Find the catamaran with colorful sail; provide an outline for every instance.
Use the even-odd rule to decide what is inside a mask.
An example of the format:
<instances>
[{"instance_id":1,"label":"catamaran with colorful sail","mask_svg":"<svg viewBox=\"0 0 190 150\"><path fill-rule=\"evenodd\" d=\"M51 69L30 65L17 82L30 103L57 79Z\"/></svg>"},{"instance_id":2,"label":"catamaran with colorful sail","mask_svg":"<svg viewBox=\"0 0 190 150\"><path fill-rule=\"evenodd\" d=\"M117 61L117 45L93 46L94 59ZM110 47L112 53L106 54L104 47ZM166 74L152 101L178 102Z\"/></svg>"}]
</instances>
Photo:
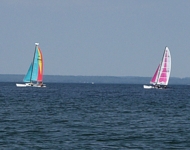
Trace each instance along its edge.
<instances>
[{"instance_id":1,"label":"catamaran with colorful sail","mask_svg":"<svg viewBox=\"0 0 190 150\"><path fill-rule=\"evenodd\" d=\"M166 87L168 84L170 76L171 70L171 56L170 51L168 47L166 47L164 51L164 52L161 62L158 66L155 73L150 82L150 84L153 84L151 85L146 85L142 86L146 89L157 88L166 88Z\"/></svg>"},{"instance_id":2,"label":"catamaran with colorful sail","mask_svg":"<svg viewBox=\"0 0 190 150\"><path fill-rule=\"evenodd\" d=\"M43 57L42 52L39 46L39 43L35 43L35 50L33 60L28 70L28 71L23 80L26 83L24 84L16 84L17 87L46 87L45 83L44 85L43 82Z\"/></svg>"}]
</instances>

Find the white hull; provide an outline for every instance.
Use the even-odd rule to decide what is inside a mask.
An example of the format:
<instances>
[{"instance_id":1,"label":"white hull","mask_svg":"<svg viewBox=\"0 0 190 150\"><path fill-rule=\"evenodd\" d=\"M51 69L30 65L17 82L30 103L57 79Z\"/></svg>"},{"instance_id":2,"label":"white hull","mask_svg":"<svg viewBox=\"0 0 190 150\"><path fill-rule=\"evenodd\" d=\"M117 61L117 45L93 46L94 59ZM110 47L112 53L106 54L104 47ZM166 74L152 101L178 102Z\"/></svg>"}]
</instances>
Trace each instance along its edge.
<instances>
[{"instance_id":1,"label":"white hull","mask_svg":"<svg viewBox=\"0 0 190 150\"><path fill-rule=\"evenodd\" d=\"M17 87L26 87L26 84L16 84Z\"/></svg>"},{"instance_id":2,"label":"white hull","mask_svg":"<svg viewBox=\"0 0 190 150\"><path fill-rule=\"evenodd\" d=\"M16 84L17 87L46 87L46 85L45 84L41 85L37 84L26 83L24 84Z\"/></svg>"},{"instance_id":3,"label":"white hull","mask_svg":"<svg viewBox=\"0 0 190 150\"><path fill-rule=\"evenodd\" d=\"M145 85L143 85L144 89L166 89L166 87L160 86L159 87L157 86Z\"/></svg>"},{"instance_id":4,"label":"white hull","mask_svg":"<svg viewBox=\"0 0 190 150\"><path fill-rule=\"evenodd\" d=\"M156 88L154 86L148 85L150 86L146 85L143 85L144 89L149 89Z\"/></svg>"}]
</instances>

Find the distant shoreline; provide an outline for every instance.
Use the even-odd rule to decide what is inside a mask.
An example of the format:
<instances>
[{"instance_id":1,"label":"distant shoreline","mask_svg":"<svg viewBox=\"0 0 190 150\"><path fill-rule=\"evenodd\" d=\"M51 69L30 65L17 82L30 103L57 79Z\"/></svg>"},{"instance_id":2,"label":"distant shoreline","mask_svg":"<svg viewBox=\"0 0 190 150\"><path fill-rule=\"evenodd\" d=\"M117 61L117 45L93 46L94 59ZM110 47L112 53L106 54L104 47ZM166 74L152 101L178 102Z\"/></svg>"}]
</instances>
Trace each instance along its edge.
<instances>
[{"instance_id":1,"label":"distant shoreline","mask_svg":"<svg viewBox=\"0 0 190 150\"><path fill-rule=\"evenodd\" d=\"M116 76L86 76L62 75L44 75L44 83L52 82L53 83L95 83L108 83L127 84L149 84L151 77L146 77L128 76L122 76L124 77ZM0 74L0 82L23 82L24 75L10 74ZM179 84L186 85L190 84L190 78L188 77L185 78L171 77L169 81L169 84Z\"/></svg>"}]
</instances>

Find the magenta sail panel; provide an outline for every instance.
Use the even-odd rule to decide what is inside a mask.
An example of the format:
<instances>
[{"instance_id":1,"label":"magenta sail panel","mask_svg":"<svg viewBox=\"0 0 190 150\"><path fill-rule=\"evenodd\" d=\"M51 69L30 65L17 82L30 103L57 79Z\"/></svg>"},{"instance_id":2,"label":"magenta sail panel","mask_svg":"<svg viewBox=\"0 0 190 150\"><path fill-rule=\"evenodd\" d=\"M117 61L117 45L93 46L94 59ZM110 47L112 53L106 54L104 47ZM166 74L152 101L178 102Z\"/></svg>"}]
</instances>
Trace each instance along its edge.
<instances>
[{"instance_id":1,"label":"magenta sail panel","mask_svg":"<svg viewBox=\"0 0 190 150\"><path fill-rule=\"evenodd\" d=\"M156 81L158 77L158 73L160 66L160 64L159 64L155 73L153 77L154 78L152 78L150 83L156 83L158 81Z\"/></svg>"}]
</instances>

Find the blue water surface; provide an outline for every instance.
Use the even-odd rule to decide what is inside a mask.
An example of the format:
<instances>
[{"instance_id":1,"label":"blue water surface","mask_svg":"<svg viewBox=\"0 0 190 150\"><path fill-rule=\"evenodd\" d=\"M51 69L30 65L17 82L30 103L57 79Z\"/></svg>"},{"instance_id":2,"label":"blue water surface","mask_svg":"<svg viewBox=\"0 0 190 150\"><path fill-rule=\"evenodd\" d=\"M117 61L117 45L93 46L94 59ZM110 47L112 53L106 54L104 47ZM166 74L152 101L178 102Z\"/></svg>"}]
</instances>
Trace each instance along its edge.
<instances>
[{"instance_id":1,"label":"blue water surface","mask_svg":"<svg viewBox=\"0 0 190 150\"><path fill-rule=\"evenodd\" d=\"M48 83L46 88L17 88L14 83L0 83L0 149L16 149L23 150L30 149L35 150L50 149L79 150L84 149L91 150L123 150L127 149L136 150L185 150L190 148L190 85L172 85L167 89L143 89L143 85L128 84L77 84L55 83Z\"/></svg>"}]
</instances>

